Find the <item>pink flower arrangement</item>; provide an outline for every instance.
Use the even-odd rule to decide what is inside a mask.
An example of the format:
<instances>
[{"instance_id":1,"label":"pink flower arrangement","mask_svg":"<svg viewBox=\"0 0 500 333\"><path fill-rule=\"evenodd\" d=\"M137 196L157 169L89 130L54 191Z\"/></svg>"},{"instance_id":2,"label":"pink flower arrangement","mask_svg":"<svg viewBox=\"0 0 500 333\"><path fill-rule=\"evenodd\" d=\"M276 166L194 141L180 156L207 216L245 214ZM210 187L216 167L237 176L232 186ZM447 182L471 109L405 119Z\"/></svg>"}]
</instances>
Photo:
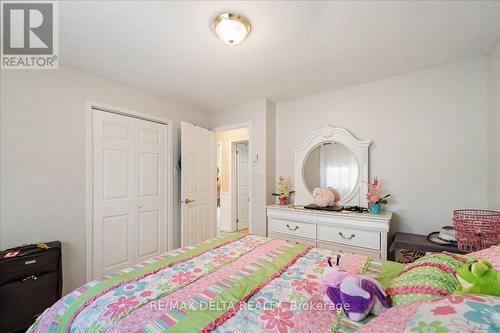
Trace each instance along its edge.
<instances>
[{"instance_id":1,"label":"pink flower arrangement","mask_svg":"<svg viewBox=\"0 0 500 333\"><path fill-rule=\"evenodd\" d=\"M387 204L387 200L386 199L391 196L391 194L385 195L385 196L381 198L379 194L380 190L379 189L379 180L376 176L370 184L369 182L368 194L367 192L366 196L370 205L377 204Z\"/></svg>"}]
</instances>

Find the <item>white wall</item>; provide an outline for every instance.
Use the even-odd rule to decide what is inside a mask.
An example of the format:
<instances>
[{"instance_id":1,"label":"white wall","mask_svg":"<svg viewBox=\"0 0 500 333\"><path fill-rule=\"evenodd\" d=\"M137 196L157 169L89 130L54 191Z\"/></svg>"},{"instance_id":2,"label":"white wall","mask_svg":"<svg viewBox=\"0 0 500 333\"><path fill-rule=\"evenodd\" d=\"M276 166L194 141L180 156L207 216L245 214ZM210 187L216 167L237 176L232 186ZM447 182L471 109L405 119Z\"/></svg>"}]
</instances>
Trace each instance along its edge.
<instances>
[{"instance_id":1,"label":"white wall","mask_svg":"<svg viewBox=\"0 0 500 333\"><path fill-rule=\"evenodd\" d=\"M175 123L174 163L178 161L179 121L183 119L204 125L208 115L153 95L66 67L62 66L59 70L2 70L1 75L1 185L0 249L37 241L62 240L63 247L64 291L70 291L85 281L85 261L86 155L86 104L89 100L173 119ZM173 202L179 202L177 189ZM180 214L177 210L173 221L177 221ZM178 176L173 187L178 189Z\"/></svg>"},{"instance_id":2,"label":"white wall","mask_svg":"<svg viewBox=\"0 0 500 333\"><path fill-rule=\"evenodd\" d=\"M488 126L488 208L500 211L500 41L499 39L488 57L488 116L487 120Z\"/></svg>"},{"instance_id":3,"label":"white wall","mask_svg":"<svg viewBox=\"0 0 500 333\"><path fill-rule=\"evenodd\" d=\"M276 192L276 184L277 180L276 173L276 105L272 102L266 99L266 204L274 204L276 201L276 197L272 196L272 192Z\"/></svg>"},{"instance_id":4,"label":"white wall","mask_svg":"<svg viewBox=\"0 0 500 333\"><path fill-rule=\"evenodd\" d=\"M275 189L270 189L270 184L274 182L274 141L273 139L275 130L274 121L274 104L265 99L263 99L227 110L214 113L210 115L211 128L223 127L241 123L250 123L250 143L252 166L251 182L252 190L250 201L251 207L251 232L260 235L266 235L267 231L266 212L266 205L274 202L272 197L268 194ZM258 154L258 161L253 161Z\"/></svg>"},{"instance_id":5,"label":"white wall","mask_svg":"<svg viewBox=\"0 0 500 333\"><path fill-rule=\"evenodd\" d=\"M374 140L369 154L371 163L370 176L380 176L384 193L393 193L388 209L395 212L392 233L396 230L425 234L452 223L451 218L453 209L470 207L483 208L487 206L486 91L486 57L478 57L464 61L385 79L322 94L277 104L276 129L277 174L293 178L293 158L292 147L298 145L315 129L330 125L346 128L357 138Z\"/></svg>"}]
</instances>

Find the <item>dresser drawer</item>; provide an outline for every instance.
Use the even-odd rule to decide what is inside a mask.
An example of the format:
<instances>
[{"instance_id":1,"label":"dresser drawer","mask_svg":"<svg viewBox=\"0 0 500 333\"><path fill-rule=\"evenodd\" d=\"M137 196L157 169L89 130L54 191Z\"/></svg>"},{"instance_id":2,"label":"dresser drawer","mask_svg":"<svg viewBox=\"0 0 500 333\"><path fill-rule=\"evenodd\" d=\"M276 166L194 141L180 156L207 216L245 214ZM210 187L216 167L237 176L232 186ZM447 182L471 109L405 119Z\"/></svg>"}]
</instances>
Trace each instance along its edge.
<instances>
[{"instance_id":1,"label":"dresser drawer","mask_svg":"<svg viewBox=\"0 0 500 333\"><path fill-rule=\"evenodd\" d=\"M316 240L316 224L304 222L288 220L269 218L269 222L270 228L272 233L277 233L290 235L296 237L306 238Z\"/></svg>"},{"instance_id":2,"label":"dresser drawer","mask_svg":"<svg viewBox=\"0 0 500 333\"><path fill-rule=\"evenodd\" d=\"M324 225L320 224L318 228L319 241L324 241L347 245L350 246L361 247L374 250L380 250L380 232L355 229L340 227L336 225Z\"/></svg>"},{"instance_id":3,"label":"dresser drawer","mask_svg":"<svg viewBox=\"0 0 500 333\"><path fill-rule=\"evenodd\" d=\"M301 222L312 223L317 223L318 220L317 213L305 210L295 210L273 209L268 209L267 214L268 218L284 220L289 220Z\"/></svg>"},{"instance_id":4,"label":"dresser drawer","mask_svg":"<svg viewBox=\"0 0 500 333\"><path fill-rule=\"evenodd\" d=\"M296 244L300 244L308 246L317 246L316 242L308 239L304 239L287 235L275 233L272 233L269 237L284 240L288 242Z\"/></svg>"},{"instance_id":5,"label":"dresser drawer","mask_svg":"<svg viewBox=\"0 0 500 333\"><path fill-rule=\"evenodd\" d=\"M347 253L352 253L367 256L375 259L379 259L381 258L381 254L379 252L367 250L362 248L344 246L339 244L328 243L320 242L318 245L319 248L329 250L336 252Z\"/></svg>"}]
</instances>

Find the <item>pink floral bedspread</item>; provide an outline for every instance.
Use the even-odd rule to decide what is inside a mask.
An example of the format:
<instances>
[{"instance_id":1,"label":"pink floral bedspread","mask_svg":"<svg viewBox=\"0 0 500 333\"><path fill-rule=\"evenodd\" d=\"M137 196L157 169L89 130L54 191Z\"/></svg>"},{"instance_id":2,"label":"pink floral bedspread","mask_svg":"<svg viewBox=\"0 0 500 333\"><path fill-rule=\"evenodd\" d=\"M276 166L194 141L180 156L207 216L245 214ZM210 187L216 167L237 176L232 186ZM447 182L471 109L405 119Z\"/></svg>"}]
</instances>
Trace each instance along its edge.
<instances>
[{"instance_id":1,"label":"pink floral bedspread","mask_svg":"<svg viewBox=\"0 0 500 333\"><path fill-rule=\"evenodd\" d=\"M241 236L229 236L228 241L214 240L203 243L198 247L188 247L137 265L120 273L104 277L90 282L67 295L44 313L28 332L59 332L64 333L105 332L135 332L139 333L211 331L221 333L289 332L312 333L330 332L336 311L330 303L324 301L325 287L321 285L320 280L328 266L328 257L333 257L332 262L336 261L337 255L329 251L316 248L308 248L278 240L253 235ZM360 255L342 255L339 262L341 268L356 273L362 270L367 274L381 265L381 261L372 260ZM224 304L223 309L208 306Z\"/></svg>"},{"instance_id":2,"label":"pink floral bedspread","mask_svg":"<svg viewBox=\"0 0 500 333\"><path fill-rule=\"evenodd\" d=\"M69 332L73 333L98 332L190 332L190 317L193 313L193 324L205 319L195 317L203 302L219 299L227 290L236 290L241 294L236 298L244 300L235 302L236 309L224 310L221 316L217 315L202 329L195 331L236 332L329 332L332 319L336 312L331 305L324 302L325 288L319 281L328 265L326 257L334 255L330 251L304 247L279 240L249 235L222 244L160 269L128 281L123 281L94 295L79 306L75 305L78 298L102 283L117 276L109 276L90 282L67 295L44 313L31 328L29 332ZM256 283L254 273L263 268L272 269L270 277ZM345 261L346 269L361 268L364 261L361 256L355 260ZM137 269L146 267L155 260L124 271L131 272ZM209 310L204 312L213 315Z\"/></svg>"}]
</instances>

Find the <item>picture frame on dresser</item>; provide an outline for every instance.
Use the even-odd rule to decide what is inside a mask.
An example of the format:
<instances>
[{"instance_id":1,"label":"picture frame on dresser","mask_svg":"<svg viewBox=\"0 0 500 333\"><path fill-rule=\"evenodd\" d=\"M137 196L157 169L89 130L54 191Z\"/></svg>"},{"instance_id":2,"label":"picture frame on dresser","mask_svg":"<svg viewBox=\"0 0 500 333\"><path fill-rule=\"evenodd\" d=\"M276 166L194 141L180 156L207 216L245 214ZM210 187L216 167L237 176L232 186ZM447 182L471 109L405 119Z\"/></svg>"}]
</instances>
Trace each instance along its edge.
<instances>
[{"instance_id":1,"label":"picture frame on dresser","mask_svg":"<svg viewBox=\"0 0 500 333\"><path fill-rule=\"evenodd\" d=\"M325 187L332 186L339 190L341 196L338 205L367 207L367 201L366 196L369 173L369 148L371 144L371 140L358 140L346 129L328 126L311 133L300 146L295 148L294 181L296 193L295 200L296 205L272 205L267 207L268 236L285 240L291 242L342 252L355 253L381 259L387 259L387 240L393 213L384 211L379 214L372 214L368 212L334 211L304 209L304 206L313 203L312 190L316 187Z\"/></svg>"}]
</instances>

